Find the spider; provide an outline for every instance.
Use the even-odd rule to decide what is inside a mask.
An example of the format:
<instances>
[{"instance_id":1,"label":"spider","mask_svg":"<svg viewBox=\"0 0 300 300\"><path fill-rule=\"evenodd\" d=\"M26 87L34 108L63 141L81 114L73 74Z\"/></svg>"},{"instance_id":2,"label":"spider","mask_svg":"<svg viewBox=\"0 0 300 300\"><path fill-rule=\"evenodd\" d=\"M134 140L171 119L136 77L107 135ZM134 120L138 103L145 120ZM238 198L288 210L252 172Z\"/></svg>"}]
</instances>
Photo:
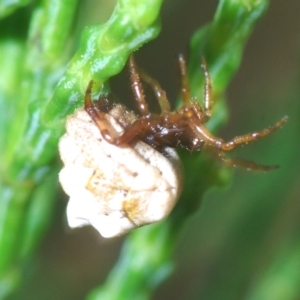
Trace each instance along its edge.
<instances>
[{"instance_id":1,"label":"spider","mask_svg":"<svg viewBox=\"0 0 300 300\"><path fill-rule=\"evenodd\" d=\"M105 95L101 95L97 101L91 101L92 80L88 85L85 96L85 110L96 124L105 140L110 143L116 145L120 145L131 142L136 139L143 141L162 153L165 147L170 147L175 148L180 147L192 151L197 151L203 148L208 149L211 153L228 166L236 166L252 170L268 171L277 168L277 166L265 166L257 164L253 162L239 159L227 159L224 151L229 151L242 144L246 144L268 135L280 127L287 121L287 117L284 117L274 125L262 130L235 137L227 142L222 139L214 136L204 125L210 118L212 114L212 91L210 75L204 58L202 58L202 67L204 71L205 80L204 89L204 104L202 108L195 98L191 98L186 65L183 55L179 55L179 64L181 76L181 93L183 104L178 110L171 111L170 105L165 92L161 87L159 83L136 65L133 55L131 55L128 62L128 66L130 74L131 86L138 108L140 115L125 124L124 133L119 136L114 136L110 131L105 116L105 114L111 110L113 106ZM141 79L151 87L158 101L161 110L161 114L155 114L150 112L142 89Z\"/></svg>"}]
</instances>

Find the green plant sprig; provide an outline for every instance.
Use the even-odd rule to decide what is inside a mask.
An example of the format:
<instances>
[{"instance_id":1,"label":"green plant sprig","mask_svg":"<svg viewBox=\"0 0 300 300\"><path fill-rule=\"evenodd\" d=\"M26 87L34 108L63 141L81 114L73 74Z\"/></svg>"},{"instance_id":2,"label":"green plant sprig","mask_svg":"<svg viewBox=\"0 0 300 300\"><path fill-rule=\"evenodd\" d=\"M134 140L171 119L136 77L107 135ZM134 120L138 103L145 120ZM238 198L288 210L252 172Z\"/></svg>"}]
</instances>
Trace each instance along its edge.
<instances>
[{"instance_id":1,"label":"green plant sprig","mask_svg":"<svg viewBox=\"0 0 300 300\"><path fill-rule=\"evenodd\" d=\"M156 37L160 30L159 13L163 1L145 1L123 0L118 1L112 16L106 23L87 27L83 32L79 48L66 68L71 42L69 37L77 6L77 1L57 1L51 0L42 2L33 7L28 39L3 39L0 44L0 64L9 76L9 84L4 83L4 77L0 75L1 98L0 105L8 114L1 122L1 133L4 138L0 141L1 151L4 163L1 167L0 196L0 289L3 297L15 289L20 279L20 267L34 252L50 220L53 202L55 175L57 171L55 161L58 139L63 134L65 117L82 105L84 92L89 81L94 80L95 93L105 89L105 82L112 76L120 72L127 60L130 53ZM108 299L124 299L137 296L141 299L147 299L158 284L168 276L172 268L171 256L181 223L198 207L203 195L210 187L228 182L230 175L223 169L218 170L215 164L205 158L182 153L186 171L189 175L181 200L169 218L164 222L139 229L132 233L125 244L119 261L105 284L90 295L90 299L96 299L107 294ZM229 82L239 65L244 46L257 20L261 17L267 6L268 1L250 0L221 0L213 22L202 29L194 36L191 46L191 58L189 69L193 94L197 95L201 94L200 73L200 55L204 53L212 76L216 98L214 109L215 114L209 125L212 130L216 130L226 119L226 105L224 99L224 92ZM2 6L2 16L12 14L16 8L27 5L30 1L19 1L16 6ZM10 57L12 68L8 71L5 56ZM52 97L53 88L59 82ZM139 259L135 261L132 256Z\"/></svg>"}]
</instances>

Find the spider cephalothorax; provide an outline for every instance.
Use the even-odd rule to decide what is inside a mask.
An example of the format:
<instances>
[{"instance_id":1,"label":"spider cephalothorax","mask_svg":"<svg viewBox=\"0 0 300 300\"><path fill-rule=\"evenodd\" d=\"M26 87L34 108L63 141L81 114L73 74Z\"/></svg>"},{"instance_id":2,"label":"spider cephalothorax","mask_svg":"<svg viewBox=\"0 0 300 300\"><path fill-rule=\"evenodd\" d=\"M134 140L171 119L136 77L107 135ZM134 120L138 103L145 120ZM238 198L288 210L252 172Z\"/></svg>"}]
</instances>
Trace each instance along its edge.
<instances>
[{"instance_id":1,"label":"spider cephalothorax","mask_svg":"<svg viewBox=\"0 0 300 300\"><path fill-rule=\"evenodd\" d=\"M135 139L141 140L158 150L163 152L164 147L170 147L175 148L179 147L194 151L206 148L218 158L228 165L235 166L239 166L250 169L267 171L276 167L272 166L262 166L255 163L237 159L227 159L223 151L228 151L233 149L238 145L247 143L256 140L269 134L278 128L288 120L286 116L274 125L262 130L235 137L231 140L227 142L220 138L213 136L203 124L210 119L212 110L211 83L210 77L205 60L203 58L202 65L205 74L204 97L204 104L202 108L197 101L190 96L190 90L188 81L185 61L182 55L179 56L179 62L181 74L181 94L183 101L183 105L177 110L171 111L169 102L164 91L160 86L158 82L136 66L133 55L131 55L128 64L130 74L132 90L138 105L139 116L130 118L121 125L125 128L124 133L119 136L114 136L109 129L109 125L106 120L105 115L108 106L100 103L107 103L108 100L103 94L98 101L92 102L91 95L92 81L90 82L85 94L85 109L96 124L105 140L110 143L116 145L121 145L129 142ZM149 111L148 106L143 91L140 78L152 88L158 100L161 110L161 114L154 114Z\"/></svg>"}]
</instances>

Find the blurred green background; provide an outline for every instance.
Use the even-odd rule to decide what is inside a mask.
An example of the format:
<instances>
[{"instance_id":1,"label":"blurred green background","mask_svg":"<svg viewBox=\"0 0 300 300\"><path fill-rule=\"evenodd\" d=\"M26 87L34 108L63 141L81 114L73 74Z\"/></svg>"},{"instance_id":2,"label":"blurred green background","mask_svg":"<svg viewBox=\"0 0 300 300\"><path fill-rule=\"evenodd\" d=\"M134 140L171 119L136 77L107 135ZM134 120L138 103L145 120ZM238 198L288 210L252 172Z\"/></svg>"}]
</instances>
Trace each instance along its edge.
<instances>
[{"instance_id":1,"label":"blurred green background","mask_svg":"<svg viewBox=\"0 0 300 300\"><path fill-rule=\"evenodd\" d=\"M227 92L230 116L227 124L218 135L226 139L237 135L266 127L285 115L289 115L289 122L280 130L264 139L237 150L235 156L267 164L280 164L280 169L266 174L236 170L231 186L223 190L215 189L207 193L201 207L186 223L182 229L174 254L175 268L171 276L158 289L151 299L300 299L300 209L299 198L300 190L299 177L300 129L299 125L300 101L299 69L300 39L299 1L272 0L269 9L261 21L257 24L245 50L241 66ZM61 192L53 222L34 263L27 267L20 291L9 299L82 299L94 287L104 280L117 259L124 237L108 240L102 239L94 229L89 227L71 231L67 226L65 216L66 196ZM165 1L162 12L162 31L157 39L141 48L136 55L138 63L162 84L170 99L175 99L178 91L176 56L180 51L188 56L188 44L195 30L210 21L214 14L218 1L204 1L188 0L181 1ZM79 11L77 33L85 25L105 21L113 9L113 1L108 1L109 5L103 6L102 2L88 0ZM129 95L127 79L122 75L112 80L112 88L120 98ZM97 5L105 8L100 17Z\"/></svg>"}]
</instances>

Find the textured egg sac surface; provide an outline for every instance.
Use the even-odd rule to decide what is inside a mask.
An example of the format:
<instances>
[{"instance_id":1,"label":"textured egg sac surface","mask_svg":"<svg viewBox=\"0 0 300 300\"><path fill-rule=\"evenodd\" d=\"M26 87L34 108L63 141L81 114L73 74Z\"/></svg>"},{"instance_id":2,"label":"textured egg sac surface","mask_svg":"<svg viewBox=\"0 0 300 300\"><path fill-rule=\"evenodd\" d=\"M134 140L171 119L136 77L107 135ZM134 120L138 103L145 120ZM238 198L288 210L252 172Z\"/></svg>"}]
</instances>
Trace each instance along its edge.
<instances>
[{"instance_id":1,"label":"textured egg sac surface","mask_svg":"<svg viewBox=\"0 0 300 300\"><path fill-rule=\"evenodd\" d=\"M64 190L70 197L67 207L67 215L69 226L73 228L91 224L96 228L103 237L113 237L123 234L136 227L162 220L168 215L176 203L181 192L182 180L182 165L174 149L166 148L164 154L162 154L143 142L137 141L119 146L112 145L104 140L98 128L84 109L80 109L66 119L66 134L60 139L59 146L60 155L64 165L59 175L60 182ZM114 130L116 135L122 134L123 128L111 115L106 114L107 121L110 126L110 130ZM112 110L112 115L117 115Z\"/></svg>"}]
</instances>

